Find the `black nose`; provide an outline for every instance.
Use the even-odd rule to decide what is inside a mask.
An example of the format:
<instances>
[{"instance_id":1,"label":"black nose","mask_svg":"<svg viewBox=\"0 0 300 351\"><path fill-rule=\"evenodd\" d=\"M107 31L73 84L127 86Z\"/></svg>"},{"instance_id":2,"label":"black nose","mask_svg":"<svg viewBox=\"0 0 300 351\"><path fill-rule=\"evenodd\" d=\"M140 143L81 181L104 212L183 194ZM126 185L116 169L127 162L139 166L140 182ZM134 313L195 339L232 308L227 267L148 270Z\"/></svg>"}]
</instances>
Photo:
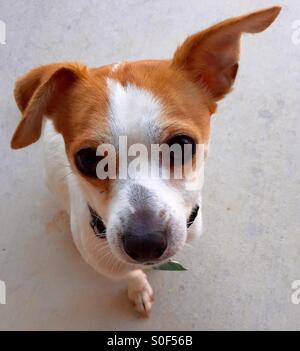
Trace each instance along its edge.
<instances>
[{"instance_id":1,"label":"black nose","mask_svg":"<svg viewBox=\"0 0 300 351\"><path fill-rule=\"evenodd\" d=\"M125 252L133 259L138 262L150 262L159 258L162 256L167 247L167 240L164 232L156 231L158 232L142 233L137 233L135 234L128 232L123 236L123 244Z\"/></svg>"}]
</instances>

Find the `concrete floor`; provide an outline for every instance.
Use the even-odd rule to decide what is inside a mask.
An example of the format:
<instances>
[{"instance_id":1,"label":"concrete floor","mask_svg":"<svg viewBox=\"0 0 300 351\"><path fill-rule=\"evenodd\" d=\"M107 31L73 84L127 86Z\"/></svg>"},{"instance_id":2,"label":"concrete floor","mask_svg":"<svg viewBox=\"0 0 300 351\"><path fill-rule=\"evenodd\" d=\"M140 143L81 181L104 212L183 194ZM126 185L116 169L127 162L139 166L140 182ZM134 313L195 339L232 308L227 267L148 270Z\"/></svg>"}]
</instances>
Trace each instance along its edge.
<instances>
[{"instance_id":1,"label":"concrete floor","mask_svg":"<svg viewBox=\"0 0 300 351\"><path fill-rule=\"evenodd\" d=\"M9 141L19 117L12 93L15 78L38 64L67 60L80 60L93 67L126 59L161 58L170 57L176 46L187 35L225 18L273 4L273 0L210 0L112 1L62 0L42 1L0 0L0 19L7 24L7 45L0 45L0 135L1 156L0 171L0 279L7 283L7 304L0 306L0 329L10 330L15 329L43 330L47 329L124 330L237 330L300 329L300 306L291 303L291 283L300 278L300 172L300 97L300 45L293 39L293 22L300 19L299 0L281 0L284 7L279 19L269 30L259 35L243 37L240 69L234 92L222 103L213 121L213 133L209 160L207 164L204 197L205 235L191 247L184 250L179 258L190 270L182 273L154 272L150 277L157 298L150 320L138 319L127 300L123 283L112 283L98 275L82 261L70 238L68 220L44 185L40 145L36 144L26 149L14 152L9 149Z\"/></svg>"}]
</instances>

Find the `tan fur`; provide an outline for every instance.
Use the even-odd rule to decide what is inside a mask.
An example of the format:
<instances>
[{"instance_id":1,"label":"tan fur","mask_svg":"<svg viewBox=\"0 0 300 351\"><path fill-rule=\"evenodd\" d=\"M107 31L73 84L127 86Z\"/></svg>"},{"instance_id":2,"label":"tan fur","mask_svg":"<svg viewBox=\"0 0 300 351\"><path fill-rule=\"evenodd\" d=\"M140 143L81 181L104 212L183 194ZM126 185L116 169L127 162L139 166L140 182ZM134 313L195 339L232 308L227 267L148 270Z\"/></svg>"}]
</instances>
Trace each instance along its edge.
<instances>
[{"instance_id":1,"label":"tan fur","mask_svg":"<svg viewBox=\"0 0 300 351\"><path fill-rule=\"evenodd\" d=\"M266 29L275 19L281 10L281 6L277 6L258 11L250 14L226 20L203 31L195 34L187 38L183 45L177 49L174 56L173 63L174 67L179 67L187 72L191 80L197 83L202 83L210 92L215 100L219 100L229 92L235 79L238 67L238 63L240 50L240 38L242 33L257 33Z\"/></svg>"}]
</instances>

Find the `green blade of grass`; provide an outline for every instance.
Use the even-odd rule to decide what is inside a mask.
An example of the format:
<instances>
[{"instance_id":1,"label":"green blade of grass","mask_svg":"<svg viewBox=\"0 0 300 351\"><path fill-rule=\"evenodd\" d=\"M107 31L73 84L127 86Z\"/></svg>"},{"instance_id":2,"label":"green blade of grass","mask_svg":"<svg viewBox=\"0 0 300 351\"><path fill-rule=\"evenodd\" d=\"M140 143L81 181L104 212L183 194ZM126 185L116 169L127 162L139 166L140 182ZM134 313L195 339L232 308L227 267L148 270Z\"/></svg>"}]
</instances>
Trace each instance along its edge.
<instances>
[{"instance_id":1,"label":"green blade of grass","mask_svg":"<svg viewBox=\"0 0 300 351\"><path fill-rule=\"evenodd\" d=\"M182 266L179 262L175 261L169 261L167 262L153 268L155 270L174 271L186 271L187 269Z\"/></svg>"}]
</instances>

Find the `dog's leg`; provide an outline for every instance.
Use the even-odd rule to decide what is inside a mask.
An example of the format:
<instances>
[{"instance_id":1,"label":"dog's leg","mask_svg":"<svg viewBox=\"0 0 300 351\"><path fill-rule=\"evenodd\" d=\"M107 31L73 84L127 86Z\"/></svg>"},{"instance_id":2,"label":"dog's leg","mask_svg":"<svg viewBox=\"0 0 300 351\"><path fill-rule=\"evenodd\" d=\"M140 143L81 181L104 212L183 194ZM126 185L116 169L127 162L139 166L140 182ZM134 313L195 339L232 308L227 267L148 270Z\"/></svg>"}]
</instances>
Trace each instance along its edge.
<instances>
[{"instance_id":1,"label":"dog's leg","mask_svg":"<svg viewBox=\"0 0 300 351\"><path fill-rule=\"evenodd\" d=\"M138 269L128 273L127 277L128 281L128 298L133 304L136 310L136 311L143 314L148 317L154 300L153 297L153 291L148 281L146 274L142 270Z\"/></svg>"}]
</instances>

